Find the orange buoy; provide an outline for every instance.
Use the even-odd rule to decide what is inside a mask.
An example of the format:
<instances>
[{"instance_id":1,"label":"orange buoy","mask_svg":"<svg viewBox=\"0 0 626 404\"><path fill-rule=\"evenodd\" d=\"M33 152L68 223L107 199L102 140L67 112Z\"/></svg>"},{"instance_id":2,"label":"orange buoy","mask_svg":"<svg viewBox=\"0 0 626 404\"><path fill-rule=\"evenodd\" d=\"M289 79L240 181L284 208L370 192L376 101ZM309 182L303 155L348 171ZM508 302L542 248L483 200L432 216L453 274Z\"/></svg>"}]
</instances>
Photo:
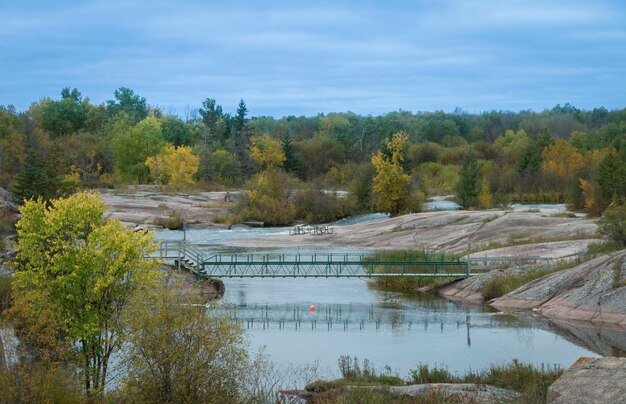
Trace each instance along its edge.
<instances>
[{"instance_id":1,"label":"orange buoy","mask_svg":"<svg viewBox=\"0 0 626 404\"><path fill-rule=\"evenodd\" d=\"M313 313L315 312L315 305L311 304L309 310L312 314Z\"/></svg>"}]
</instances>

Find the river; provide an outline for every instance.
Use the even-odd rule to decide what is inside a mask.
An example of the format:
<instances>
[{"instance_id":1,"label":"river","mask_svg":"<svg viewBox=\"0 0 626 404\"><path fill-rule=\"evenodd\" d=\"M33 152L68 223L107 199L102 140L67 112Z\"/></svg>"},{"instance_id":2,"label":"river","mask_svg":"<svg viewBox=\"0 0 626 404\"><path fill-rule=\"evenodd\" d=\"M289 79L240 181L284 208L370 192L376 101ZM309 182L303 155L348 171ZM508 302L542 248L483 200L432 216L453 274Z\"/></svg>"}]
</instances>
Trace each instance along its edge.
<instances>
[{"instance_id":1,"label":"river","mask_svg":"<svg viewBox=\"0 0 626 404\"><path fill-rule=\"evenodd\" d=\"M262 347L279 368L292 365L297 368L314 365L322 377L338 377L337 359L343 354L368 359L378 368L388 365L402 377L421 363L445 365L452 373L485 368L491 364L517 359L539 365L543 363L568 367L580 356L598 357L597 353L585 348L584 343L566 333L562 333L548 321L535 316L502 314L486 306L458 304L432 295L407 295L379 290L364 279L311 278L301 279L224 279L226 291L218 309L241 323L249 338L251 353ZM289 232L287 228L260 229L240 228L230 230L209 228L187 230L186 239L209 251L239 251L229 246L229 240ZM380 220L386 216L365 215L336 224ZM162 239L182 239L182 231L160 231L157 236ZM308 252L312 250L295 248L280 252ZM334 248L331 252L346 252Z\"/></svg>"}]
</instances>

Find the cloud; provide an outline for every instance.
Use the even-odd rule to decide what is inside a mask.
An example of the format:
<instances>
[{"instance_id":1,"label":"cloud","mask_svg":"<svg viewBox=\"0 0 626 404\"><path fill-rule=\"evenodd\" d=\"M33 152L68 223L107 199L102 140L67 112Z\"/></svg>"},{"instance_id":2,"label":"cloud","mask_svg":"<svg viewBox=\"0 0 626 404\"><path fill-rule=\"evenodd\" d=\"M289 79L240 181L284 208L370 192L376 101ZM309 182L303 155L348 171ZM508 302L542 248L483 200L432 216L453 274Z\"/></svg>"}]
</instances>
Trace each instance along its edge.
<instances>
[{"instance_id":1,"label":"cloud","mask_svg":"<svg viewBox=\"0 0 626 404\"><path fill-rule=\"evenodd\" d=\"M63 86L75 86L97 103L112 97L113 90L123 85L132 88L154 105L171 106L182 113L186 105L199 106L205 97L215 98L228 110L234 110L240 97L246 99L252 114L265 115L302 114L350 110L363 113L382 113L397 109L414 110L452 109L458 105L468 110L542 108L570 101L581 107L623 107L626 100L624 31L625 8L620 2L546 1L514 1L318 2L301 5L291 2L246 2L236 3L191 1L183 4L162 1L140 2L17 2L0 9L0 57L0 104L12 103L21 109L43 96L57 96Z\"/></svg>"}]
</instances>

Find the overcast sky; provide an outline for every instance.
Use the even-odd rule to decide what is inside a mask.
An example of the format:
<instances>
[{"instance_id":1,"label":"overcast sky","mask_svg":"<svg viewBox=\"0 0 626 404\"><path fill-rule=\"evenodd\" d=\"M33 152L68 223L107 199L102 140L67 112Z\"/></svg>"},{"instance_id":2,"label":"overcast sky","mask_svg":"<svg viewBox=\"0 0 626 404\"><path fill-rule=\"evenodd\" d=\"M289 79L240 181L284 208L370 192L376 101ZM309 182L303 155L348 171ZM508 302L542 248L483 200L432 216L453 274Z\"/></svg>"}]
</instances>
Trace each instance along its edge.
<instances>
[{"instance_id":1,"label":"overcast sky","mask_svg":"<svg viewBox=\"0 0 626 404\"><path fill-rule=\"evenodd\" d=\"M206 97L214 98L230 112L243 97L252 115L310 115L322 112L352 111L363 114L379 114L400 109L414 111L452 110L457 106L472 112L487 110L540 110L568 102L582 108L604 106L610 109L626 107L626 6L624 1L466 1L196 1L55 1L0 0L0 105L13 104L20 110L44 96L59 98L62 87L76 87L96 104L111 98L114 90L125 85L146 98L150 104L183 115L186 107L197 108Z\"/></svg>"}]
</instances>

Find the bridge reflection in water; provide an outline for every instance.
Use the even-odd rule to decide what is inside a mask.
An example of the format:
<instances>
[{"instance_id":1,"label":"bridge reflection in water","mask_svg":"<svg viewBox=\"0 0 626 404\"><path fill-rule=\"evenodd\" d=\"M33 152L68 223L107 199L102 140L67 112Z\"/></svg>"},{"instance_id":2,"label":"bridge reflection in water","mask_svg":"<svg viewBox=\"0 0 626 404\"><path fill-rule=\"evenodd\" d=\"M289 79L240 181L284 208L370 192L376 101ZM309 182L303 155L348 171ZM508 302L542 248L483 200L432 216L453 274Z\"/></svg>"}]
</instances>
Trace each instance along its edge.
<instances>
[{"instance_id":1,"label":"bridge reflection in water","mask_svg":"<svg viewBox=\"0 0 626 404\"><path fill-rule=\"evenodd\" d=\"M304 305L261 305L219 306L214 309L218 315L223 315L236 322L244 328L249 330L302 331L399 331L408 332L417 331L421 333L435 330L443 333L446 328L451 327L458 329L464 327L467 331L467 345L471 346L470 330L472 326L471 316L468 312L463 321L457 317L453 322L443 313L405 311L396 307L387 308L372 304L326 304L316 305L314 312Z\"/></svg>"}]
</instances>

